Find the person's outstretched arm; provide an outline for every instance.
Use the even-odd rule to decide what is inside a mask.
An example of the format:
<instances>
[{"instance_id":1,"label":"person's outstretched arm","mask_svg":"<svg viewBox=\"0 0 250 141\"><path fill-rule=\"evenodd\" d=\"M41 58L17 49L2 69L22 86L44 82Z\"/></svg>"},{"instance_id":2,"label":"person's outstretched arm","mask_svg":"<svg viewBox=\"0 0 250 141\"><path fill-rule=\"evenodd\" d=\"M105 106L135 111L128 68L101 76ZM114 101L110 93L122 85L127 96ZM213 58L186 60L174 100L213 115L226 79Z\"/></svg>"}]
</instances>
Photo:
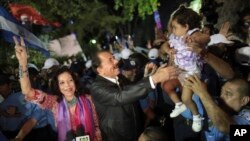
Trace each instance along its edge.
<instances>
[{"instance_id":1,"label":"person's outstretched arm","mask_svg":"<svg viewBox=\"0 0 250 141\"><path fill-rule=\"evenodd\" d=\"M33 128L33 126L34 128L37 122L35 119L31 118L27 120L19 131L17 137L16 135L15 139L10 140L13 141L21 141L30 133Z\"/></svg>"},{"instance_id":2,"label":"person's outstretched arm","mask_svg":"<svg viewBox=\"0 0 250 141\"><path fill-rule=\"evenodd\" d=\"M226 79L230 79L234 77L234 72L230 65L223 60L221 59L209 52L206 52L206 50L201 48L202 47L199 47L200 45L194 42L190 43L188 43L188 46L190 50L196 52L196 53L201 55L206 62L218 73L221 74L219 75Z\"/></svg>"},{"instance_id":3,"label":"person's outstretched arm","mask_svg":"<svg viewBox=\"0 0 250 141\"><path fill-rule=\"evenodd\" d=\"M97 83L93 82L91 89L91 93L93 100L108 106L118 106L130 103L132 103L144 97L152 90L152 86L150 80L151 79L155 85L159 83L163 82L167 80L176 79L179 74L181 70L175 67L164 67L167 65L164 65L157 70L156 73L149 77L146 77L142 80L133 85L130 85L126 86L122 89L114 89L111 87L107 87L107 84L102 82L102 83L97 82Z\"/></svg>"},{"instance_id":4,"label":"person's outstretched arm","mask_svg":"<svg viewBox=\"0 0 250 141\"><path fill-rule=\"evenodd\" d=\"M204 47L208 45L206 44L208 44L210 40L210 36L202 33L200 32L195 32L195 33L191 35L191 39L192 37L195 43L196 42L200 44L201 46L201 48L206 48Z\"/></svg>"},{"instance_id":5,"label":"person's outstretched arm","mask_svg":"<svg viewBox=\"0 0 250 141\"><path fill-rule=\"evenodd\" d=\"M27 59L27 52L25 46L24 40L21 36L20 42L16 37L13 37L15 44L15 50L16 56L18 60L19 64L19 77L22 93L28 97L32 97L34 96L34 92L31 86L30 80L29 78L28 69L27 64L28 66Z\"/></svg>"},{"instance_id":6,"label":"person's outstretched arm","mask_svg":"<svg viewBox=\"0 0 250 141\"><path fill-rule=\"evenodd\" d=\"M192 76L188 77L185 83L185 86L183 87L187 87L193 90L194 93L198 95L202 102L205 108L209 118L210 118L216 128L220 131L224 133L229 133L230 129L230 123L231 125L233 123L233 119L224 111L217 105L208 92L206 87L205 83L201 82L201 80L196 76Z\"/></svg>"},{"instance_id":7,"label":"person's outstretched arm","mask_svg":"<svg viewBox=\"0 0 250 141\"><path fill-rule=\"evenodd\" d=\"M216 72L220 74L220 76L221 76L226 79L230 79L234 77L234 72L230 65L223 60L219 58L211 53L208 52L204 58L204 59Z\"/></svg>"}]
</instances>

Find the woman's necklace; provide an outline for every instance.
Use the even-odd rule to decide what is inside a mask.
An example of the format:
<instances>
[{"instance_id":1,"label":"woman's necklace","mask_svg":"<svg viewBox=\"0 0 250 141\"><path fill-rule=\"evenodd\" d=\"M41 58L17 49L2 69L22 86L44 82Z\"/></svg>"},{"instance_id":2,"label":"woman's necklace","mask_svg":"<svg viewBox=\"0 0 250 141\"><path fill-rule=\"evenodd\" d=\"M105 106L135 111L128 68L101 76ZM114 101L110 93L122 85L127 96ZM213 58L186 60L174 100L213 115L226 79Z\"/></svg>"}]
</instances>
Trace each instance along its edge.
<instances>
[{"instance_id":1,"label":"woman's necklace","mask_svg":"<svg viewBox=\"0 0 250 141\"><path fill-rule=\"evenodd\" d=\"M68 107L72 107L76 105L77 102L77 98L74 96L72 100L68 101L66 100Z\"/></svg>"}]
</instances>

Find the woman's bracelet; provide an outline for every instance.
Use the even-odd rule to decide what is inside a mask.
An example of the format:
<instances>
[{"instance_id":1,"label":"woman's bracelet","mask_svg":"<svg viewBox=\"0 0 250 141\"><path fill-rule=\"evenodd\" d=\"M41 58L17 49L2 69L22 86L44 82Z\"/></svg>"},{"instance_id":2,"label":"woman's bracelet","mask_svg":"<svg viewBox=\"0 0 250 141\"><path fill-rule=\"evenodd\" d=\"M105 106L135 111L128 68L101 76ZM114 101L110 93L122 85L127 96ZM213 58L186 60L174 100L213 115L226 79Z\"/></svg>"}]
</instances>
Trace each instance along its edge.
<instances>
[{"instance_id":1,"label":"woman's bracelet","mask_svg":"<svg viewBox=\"0 0 250 141\"><path fill-rule=\"evenodd\" d=\"M19 79L21 79L25 73L26 74L27 74L28 77L28 68L29 67L25 66L25 70L23 70L23 66L20 65L19 68Z\"/></svg>"}]
</instances>

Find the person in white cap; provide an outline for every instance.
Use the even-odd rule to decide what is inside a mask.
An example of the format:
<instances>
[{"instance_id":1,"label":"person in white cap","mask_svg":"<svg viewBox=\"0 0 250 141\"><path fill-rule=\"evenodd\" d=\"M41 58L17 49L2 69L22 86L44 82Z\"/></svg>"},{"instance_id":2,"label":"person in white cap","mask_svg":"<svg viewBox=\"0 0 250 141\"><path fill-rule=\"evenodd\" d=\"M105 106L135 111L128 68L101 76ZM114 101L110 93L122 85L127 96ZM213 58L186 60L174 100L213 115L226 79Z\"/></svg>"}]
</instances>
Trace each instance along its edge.
<instances>
[{"instance_id":1,"label":"person in white cap","mask_svg":"<svg viewBox=\"0 0 250 141\"><path fill-rule=\"evenodd\" d=\"M148 54L149 62L154 63L158 68L162 63L163 65L163 61L161 57L159 57L160 53L159 55L159 50L157 48L153 48L149 50Z\"/></svg>"},{"instance_id":2,"label":"person in white cap","mask_svg":"<svg viewBox=\"0 0 250 141\"><path fill-rule=\"evenodd\" d=\"M50 89L50 84L53 73L54 72L58 69L60 64L59 63L56 59L52 58L49 58L45 60L44 65L41 70L41 75L44 80L45 80L43 84L44 89L46 89L46 91Z\"/></svg>"},{"instance_id":3,"label":"person in white cap","mask_svg":"<svg viewBox=\"0 0 250 141\"><path fill-rule=\"evenodd\" d=\"M154 48L150 49L150 50L148 54L148 58L153 60L158 58L159 57L159 53L158 49Z\"/></svg>"},{"instance_id":4,"label":"person in white cap","mask_svg":"<svg viewBox=\"0 0 250 141\"><path fill-rule=\"evenodd\" d=\"M122 50L120 54L121 54L121 58L124 59L128 59L129 57L132 53L133 52L129 49L126 48Z\"/></svg>"},{"instance_id":5,"label":"person in white cap","mask_svg":"<svg viewBox=\"0 0 250 141\"><path fill-rule=\"evenodd\" d=\"M86 70L87 69L91 68L92 64L92 62L93 61L89 60L85 63Z\"/></svg>"},{"instance_id":6,"label":"person in white cap","mask_svg":"<svg viewBox=\"0 0 250 141\"><path fill-rule=\"evenodd\" d=\"M40 89L43 89L42 86L44 80L41 77L39 73L40 72L36 65L32 64L33 63L28 63L28 70L31 82L32 87Z\"/></svg>"},{"instance_id":7,"label":"person in white cap","mask_svg":"<svg viewBox=\"0 0 250 141\"><path fill-rule=\"evenodd\" d=\"M52 58L47 58L49 59L46 59L43 67L41 68L44 69L49 69L53 67L54 66L59 66L60 65L58 61L56 59Z\"/></svg>"},{"instance_id":8,"label":"person in white cap","mask_svg":"<svg viewBox=\"0 0 250 141\"><path fill-rule=\"evenodd\" d=\"M245 46L247 47L242 47L236 50L236 55L235 53L236 61L242 65L246 66L250 66L250 46Z\"/></svg>"},{"instance_id":9,"label":"person in white cap","mask_svg":"<svg viewBox=\"0 0 250 141\"><path fill-rule=\"evenodd\" d=\"M243 77L247 79L247 81L249 81L250 83L250 46L245 46L247 47L242 47L236 50L235 53L235 57L236 61L240 64L239 69L240 72L242 73Z\"/></svg>"},{"instance_id":10,"label":"person in white cap","mask_svg":"<svg viewBox=\"0 0 250 141\"><path fill-rule=\"evenodd\" d=\"M42 72L41 72L43 77L48 78L46 77L51 77L46 75L49 75L57 69L58 69L59 65L60 65L58 61L56 59L52 58L49 58L45 60L44 65L42 68Z\"/></svg>"},{"instance_id":11,"label":"person in white cap","mask_svg":"<svg viewBox=\"0 0 250 141\"><path fill-rule=\"evenodd\" d=\"M28 63L28 68L32 68L36 70L37 71L39 71L38 67L34 64L30 63Z\"/></svg>"}]
</instances>

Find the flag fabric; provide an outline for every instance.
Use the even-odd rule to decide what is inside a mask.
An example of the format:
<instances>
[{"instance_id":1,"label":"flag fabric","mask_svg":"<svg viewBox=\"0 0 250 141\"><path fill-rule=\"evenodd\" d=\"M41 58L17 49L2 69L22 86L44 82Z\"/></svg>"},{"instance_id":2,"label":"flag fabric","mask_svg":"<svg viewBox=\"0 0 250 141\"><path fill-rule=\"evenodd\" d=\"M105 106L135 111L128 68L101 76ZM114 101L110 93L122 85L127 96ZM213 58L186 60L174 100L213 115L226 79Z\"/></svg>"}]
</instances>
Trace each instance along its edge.
<instances>
[{"instance_id":1,"label":"flag fabric","mask_svg":"<svg viewBox=\"0 0 250 141\"><path fill-rule=\"evenodd\" d=\"M38 11L31 6L27 5L20 4L16 4L10 3L9 6L10 9L12 14L16 19L20 21L25 20L27 20L33 23L33 24L42 25L44 26L49 25L57 27L59 27L62 25L58 22L50 22L43 17ZM26 19L21 19L24 18Z\"/></svg>"},{"instance_id":2,"label":"flag fabric","mask_svg":"<svg viewBox=\"0 0 250 141\"><path fill-rule=\"evenodd\" d=\"M53 40L49 42L48 49L56 55L59 56L72 56L77 54L81 52L82 52L82 48L80 47L79 43L76 38L75 34L70 34L70 35L57 39Z\"/></svg>"},{"instance_id":3,"label":"flag fabric","mask_svg":"<svg viewBox=\"0 0 250 141\"><path fill-rule=\"evenodd\" d=\"M29 31L23 26L7 11L2 7L0 5L0 25L1 35L4 37L2 38L8 42L13 43L14 43L13 36L22 36L24 39L25 43L27 47L31 47L36 49L42 52L45 56L49 56L49 52L45 45L41 42L39 38L36 37L33 33Z\"/></svg>"},{"instance_id":4,"label":"flag fabric","mask_svg":"<svg viewBox=\"0 0 250 141\"><path fill-rule=\"evenodd\" d=\"M155 33L156 37L156 39L164 39L165 41L165 37L162 30L162 26L160 18L160 15L158 10L157 10L155 11L154 12L154 18L156 25Z\"/></svg>"},{"instance_id":5,"label":"flag fabric","mask_svg":"<svg viewBox=\"0 0 250 141\"><path fill-rule=\"evenodd\" d=\"M154 10L154 18L156 25L159 30L162 30L162 26L159 13L157 9L155 12Z\"/></svg>"}]
</instances>

